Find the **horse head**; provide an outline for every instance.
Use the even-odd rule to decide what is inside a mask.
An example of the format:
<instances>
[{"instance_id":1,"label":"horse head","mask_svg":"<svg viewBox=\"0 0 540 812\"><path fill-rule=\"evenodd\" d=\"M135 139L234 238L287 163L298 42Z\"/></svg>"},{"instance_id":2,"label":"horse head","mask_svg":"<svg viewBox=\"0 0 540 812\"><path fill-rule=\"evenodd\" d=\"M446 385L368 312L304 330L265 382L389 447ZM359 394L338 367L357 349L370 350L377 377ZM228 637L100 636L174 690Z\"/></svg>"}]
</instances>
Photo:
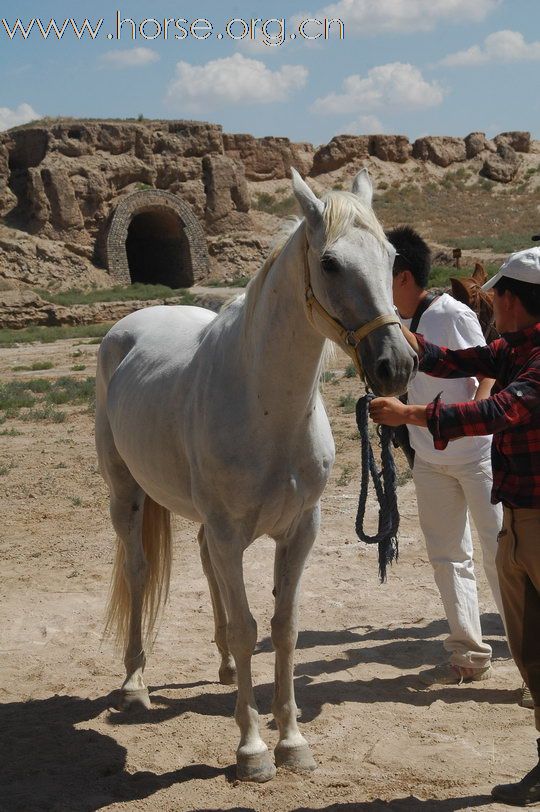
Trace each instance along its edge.
<instances>
[{"instance_id":1,"label":"horse head","mask_svg":"<svg viewBox=\"0 0 540 812\"><path fill-rule=\"evenodd\" d=\"M308 316L317 331L335 342L351 356L359 369L363 371L367 382L377 395L398 395L404 392L417 367L417 357L404 338L392 302L392 270L395 253L372 209L372 184L367 170L363 169L354 180L351 192L329 192L321 201L293 169L293 189L305 218L306 251L305 262L305 285Z\"/></svg>"}]
</instances>

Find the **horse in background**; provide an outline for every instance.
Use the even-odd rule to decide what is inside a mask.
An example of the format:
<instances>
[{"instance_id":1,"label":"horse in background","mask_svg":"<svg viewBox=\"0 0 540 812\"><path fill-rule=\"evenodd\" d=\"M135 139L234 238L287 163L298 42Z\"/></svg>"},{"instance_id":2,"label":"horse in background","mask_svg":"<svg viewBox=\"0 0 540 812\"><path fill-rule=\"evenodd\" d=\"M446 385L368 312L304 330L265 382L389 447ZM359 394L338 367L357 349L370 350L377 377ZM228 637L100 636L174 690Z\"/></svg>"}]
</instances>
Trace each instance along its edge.
<instances>
[{"instance_id":1,"label":"horse in background","mask_svg":"<svg viewBox=\"0 0 540 812\"><path fill-rule=\"evenodd\" d=\"M488 276L483 265L477 261L472 277L450 277L452 296L472 309L477 316L487 344L499 337L495 324L495 319L493 311L493 304L494 290L482 291L482 285L488 280Z\"/></svg>"},{"instance_id":2,"label":"horse in background","mask_svg":"<svg viewBox=\"0 0 540 812\"><path fill-rule=\"evenodd\" d=\"M207 310L188 306L154 306L128 315L109 330L100 347L97 372L96 441L100 470L109 488L111 517L118 539L107 624L123 647L126 677L122 687L122 707L151 705L143 677L147 647L161 606L166 600L171 568L171 511L199 523L200 554L212 597L221 682L238 684L235 718L241 732L236 761L238 779L262 782L272 778L276 769L260 733L251 672L251 658L257 639L257 626L249 608L243 577L243 551L264 533L276 540L274 575L275 610L270 626L276 659L273 710L279 733L274 762L297 771L316 767L310 748L298 727L293 680L293 657L297 639L300 575L320 526L320 500L334 461L334 442L318 386L327 338L335 341L361 366L372 389L380 395L401 395L417 367L417 358L405 340L392 306L391 283L395 252L372 210L372 185L366 169L354 179L352 192L331 192L321 201L293 170L293 190L304 216L280 251L275 251L250 283L245 294L216 315Z\"/></svg>"}]
</instances>

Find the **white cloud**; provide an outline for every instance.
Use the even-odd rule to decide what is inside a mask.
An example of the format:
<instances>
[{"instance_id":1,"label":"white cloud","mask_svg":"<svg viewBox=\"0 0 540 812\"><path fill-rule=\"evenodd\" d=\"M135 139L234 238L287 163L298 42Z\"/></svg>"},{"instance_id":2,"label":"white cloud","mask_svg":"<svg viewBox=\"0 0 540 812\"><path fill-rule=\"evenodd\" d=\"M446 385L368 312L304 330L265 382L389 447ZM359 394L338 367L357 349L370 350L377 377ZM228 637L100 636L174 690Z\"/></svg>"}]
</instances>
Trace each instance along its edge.
<instances>
[{"instance_id":1,"label":"white cloud","mask_svg":"<svg viewBox=\"0 0 540 812\"><path fill-rule=\"evenodd\" d=\"M363 36L391 32L405 33L415 31L429 31L441 23L454 23L475 22L483 19L503 1L501 0L339 0L337 2L324 6L313 14L295 15L294 22L310 17L320 19L324 17L341 19L345 24L345 36L350 35Z\"/></svg>"},{"instance_id":2,"label":"white cloud","mask_svg":"<svg viewBox=\"0 0 540 812\"><path fill-rule=\"evenodd\" d=\"M119 51L110 51L102 55L101 61L111 67L120 68L124 68L141 67L150 64L159 60L158 54L149 48L141 47L138 47L127 50Z\"/></svg>"},{"instance_id":3,"label":"white cloud","mask_svg":"<svg viewBox=\"0 0 540 812\"><path fill-rule=\"evenodd\" d=\"M210 61L200 67L183 61L176 64L176 75L169 85L166 96L167 102L195 111L201 111L209 107L240 103L247 104L266 104L288 100L295 91L305 87L309 71L303 66L284 65L278 70L272 71L263 62L245 57L239 52L230 57Z\"/></svg>"},{"instance_id":4,"label":"white cloud","mask_svg":"<svg viewBox=\"0 0 540 812\"><path fill-rule=\"evenodd\" d=\"M360 134L365 135L378 134L382 134L386 132L385 128L377 116L373 115L364 115L346 125L340 129L349 134Z\"/></svg>"},{"instance_id":5,"label":"white cloud","mask_svg":"<svg viewBox=\"0 0 540 812\"><path fill-rule=\"evenodd\" d=\"M396 62L371 68L365 78L357 74L349 76L343 81L343 93L333 93L317 99L312 106L313 111L322 114L334 114L370 112L387 107L394 109L420 109L436 106L442 102L444 94L437 82L429 82L424 79L419 69L412 65Z\"/></svg>"},{"instance_id":6,"label":"white cloud","mask_svg":"<svg viewBox=\"0 0 540 812\"><path fill-rule=\"evenodd\" d=\"M5 107L0 107L0 131L4 130L41 118L41 115L34 110L28 103L21 103L16 109L12 109Z\"/></svg>"},{"instance_id":7,"label":"white cloud","mask_svg":"<svg viewBox=\"0 0 540 812\"><path fill-rule=\"evenodd\" d=\"M452 67L472 66L496 62L503 63L540 60L540 41L527 43L521 33L509 30L503 30L489 35L484 41L483 46L475 45L470 48L447 56L440 61L440 65Z\"/></svg>"}]
</instances>

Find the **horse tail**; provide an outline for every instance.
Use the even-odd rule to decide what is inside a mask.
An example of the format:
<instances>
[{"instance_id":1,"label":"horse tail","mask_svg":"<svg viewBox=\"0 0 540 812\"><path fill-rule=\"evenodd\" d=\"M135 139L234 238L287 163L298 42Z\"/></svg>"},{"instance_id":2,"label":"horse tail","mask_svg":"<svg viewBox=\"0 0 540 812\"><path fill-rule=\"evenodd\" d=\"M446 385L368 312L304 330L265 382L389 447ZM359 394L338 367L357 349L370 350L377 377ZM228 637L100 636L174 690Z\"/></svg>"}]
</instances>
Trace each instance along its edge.
<instances>
[{"instance_id":1,"label":"horse tail","mask_svg":"<svg viewBox=\"0 0 540 812\"><path fill-rule=\"evenodd\" d=\"M143 647L148 651L155 640L155 630L160 613L167 600L169 592L172 557L171 512L145 494L142 528L142 549L145 561L142 615L142 625ZM125 570L126 564L126 554L124 542L117 536L117 545L106 614L104 635L110 634L114 637L116 645L125 651L129 637L131 610L131 597Z\"/></svg>"}]
</instances>

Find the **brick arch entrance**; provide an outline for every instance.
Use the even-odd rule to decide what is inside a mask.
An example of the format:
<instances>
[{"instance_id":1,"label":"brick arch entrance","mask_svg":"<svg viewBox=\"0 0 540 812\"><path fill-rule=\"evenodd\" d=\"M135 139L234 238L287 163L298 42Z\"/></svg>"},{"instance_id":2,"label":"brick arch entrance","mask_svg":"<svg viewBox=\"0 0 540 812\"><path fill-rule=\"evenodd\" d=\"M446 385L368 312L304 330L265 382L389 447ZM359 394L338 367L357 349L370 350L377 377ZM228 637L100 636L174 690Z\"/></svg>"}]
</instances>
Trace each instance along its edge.
<instances>
[{"instance_id":1,"label":"brick arch entrance","mask_svg":"<svg viewBox=\"0 0 540 812\"><path fill-rule=\"evenodd\" d=\"M147 284L163 284L173 288L189 287L207 275L209 268L208 252L205 233L188 204L172 194L159 190L138 191L127 196L120 202L113 215L107 237L107 266L112 277L120 284L140 282Z\"/></svg>"}]
</instances>

